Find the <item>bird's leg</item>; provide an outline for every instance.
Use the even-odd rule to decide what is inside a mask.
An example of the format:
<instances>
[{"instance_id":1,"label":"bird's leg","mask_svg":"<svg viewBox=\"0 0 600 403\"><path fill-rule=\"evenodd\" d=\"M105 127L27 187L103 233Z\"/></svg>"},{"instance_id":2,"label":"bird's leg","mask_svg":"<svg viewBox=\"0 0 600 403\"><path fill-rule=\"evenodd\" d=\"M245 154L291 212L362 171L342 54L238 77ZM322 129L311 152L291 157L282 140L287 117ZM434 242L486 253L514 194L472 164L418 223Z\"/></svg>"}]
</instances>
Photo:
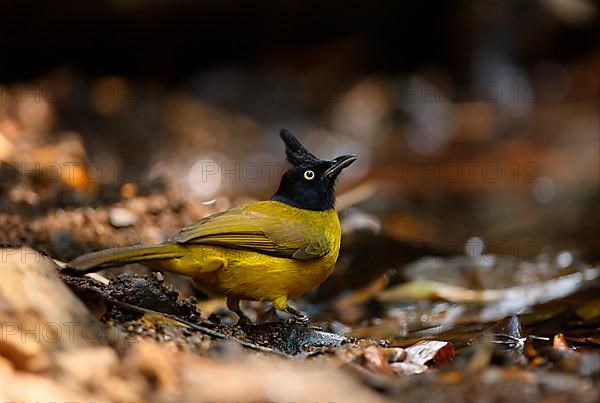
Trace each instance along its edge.
<instances>
[{"instance_id":1,"label":"bird's leg","mask_svg":"<svg viewBox=\"0 0 600 403\"><path fill-rule=\"evenodd\" d=\"M308 324L310 320L306 314L292 307L287 304L287 295L284 295L277 298L272 301L272 304L275 309L283 311L289 314L293 317L292 321L301 322L299 323Z\"/></svg>"},{"instance_id":2,"label":"bird's leg","mask_svg":"<svg viewBox=\"0 0 600 403\"><path fill-rule=\"evenodd\" d=\"M240 307L240 301L238 298L228 297L227 300L227 307L232 311L237 314L239 318L237 324L247 324L251 323L250 319L247 317Z\"/></svg>"}]
</instances>

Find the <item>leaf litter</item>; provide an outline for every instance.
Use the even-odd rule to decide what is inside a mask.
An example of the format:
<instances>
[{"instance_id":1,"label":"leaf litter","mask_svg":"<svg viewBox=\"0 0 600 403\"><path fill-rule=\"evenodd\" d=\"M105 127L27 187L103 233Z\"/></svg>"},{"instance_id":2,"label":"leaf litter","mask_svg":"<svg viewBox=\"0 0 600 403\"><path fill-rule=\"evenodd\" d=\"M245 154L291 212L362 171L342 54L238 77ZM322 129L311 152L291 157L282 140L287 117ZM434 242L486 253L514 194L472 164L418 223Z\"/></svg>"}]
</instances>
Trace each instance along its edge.
<instances>
[{"instance_id":1,"label":"leaf litter","mask_svg":"<svg viewBox=\"0 0 600 403\"><path fill-rule=\"evenodd\" d=\"M599 376L598 301L597 297L599 269L577 261L561 266L552 255L544 254L533 260L520 261L504 256L453 256L424 244L407 243L385 234L372 238L388 246L376 249L383 255L376 257L371 277L354 276L358 261L363 268L371 258L373 244L364 242L364 230L355 231L357 211L350 222L341 222L350 235L340 258L341 271L350 270L297 303L316 319L310 327L283 321L252 325L237 325L220 300L207 301L187 280L134 266L78 278L59 273L61 279L104 327L107 338L102 345L75 349L68 353L50 352L43 363L32 361L31 347L0 341L0 392L12 398L16 385L32 392L30 397L40 399L40 387L49 388L57 399L109 401L166 401L204 390L204 396L219 399L317 399L327 393L342 401L438 400L509 401L520 400L597 401ZM192 204L166 189L130 193L130 186L120 192L127 198L108 200L92 208L79 207L39 212L33 220L24 220L18 215L0 215L5 244L29 244L63 261L91 249L144 242L158 242L183 225L213 211L211 206ZM390 251L400 251L411 259L437 252L439 256L389 268ZM102 383L84 374L88 362L93 362L93 372L104 374ZM255 317L264 309L260 303L249 303L244 308ZM45 373L30 375L26 366L47 368Z\"/></svg>"}]
</instances>

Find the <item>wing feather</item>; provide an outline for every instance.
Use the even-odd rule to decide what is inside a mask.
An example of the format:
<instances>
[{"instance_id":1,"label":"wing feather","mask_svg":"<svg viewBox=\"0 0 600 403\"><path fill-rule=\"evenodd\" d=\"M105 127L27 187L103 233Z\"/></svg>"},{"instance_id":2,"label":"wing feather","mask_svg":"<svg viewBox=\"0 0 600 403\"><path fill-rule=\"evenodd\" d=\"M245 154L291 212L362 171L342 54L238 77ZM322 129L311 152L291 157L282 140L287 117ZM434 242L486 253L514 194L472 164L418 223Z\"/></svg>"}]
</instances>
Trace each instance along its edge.
<instances>
[{"instance_id":1,"label":"wing feather","mask_svg":"<svg viewBox=\"0 0 600 403\"><path fill-rule=\"evenodd\" d=\"M300 260L313 259L326 255L330 249L327 240L320 230L304 220L293 217L287 218L285 213L282 218L273 213L277 211L276 207L271 212L259 211L254 211L243 206L209 216L182 230L171 239L177 243L206 244L224 246L239 249L251 250L266 254Z\"/></svg>"}]
</instances>

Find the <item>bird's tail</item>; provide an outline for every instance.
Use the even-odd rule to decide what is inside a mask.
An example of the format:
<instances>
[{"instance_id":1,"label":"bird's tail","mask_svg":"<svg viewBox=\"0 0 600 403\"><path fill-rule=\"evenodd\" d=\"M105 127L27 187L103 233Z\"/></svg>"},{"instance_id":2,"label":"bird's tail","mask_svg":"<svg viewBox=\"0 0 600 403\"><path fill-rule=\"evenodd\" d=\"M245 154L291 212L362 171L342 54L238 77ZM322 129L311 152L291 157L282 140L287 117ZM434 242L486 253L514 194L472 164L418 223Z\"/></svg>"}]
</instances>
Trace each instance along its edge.
<instances>
[{"instance_id":1,"label":"bird's tail","mask_svg":"<svg viewBox=\"0 0 600 403\"><path fill-rule=\"evenodd\" d=\"M141 245L135 246L111 248L82 255L66 264L66 270L81 273L94 272L106 268L124 265L132 263L141 263L149 261L176 258L183 256L181 245L165 243L157 245L145 246Z\"/></svg>"}]
</instances>

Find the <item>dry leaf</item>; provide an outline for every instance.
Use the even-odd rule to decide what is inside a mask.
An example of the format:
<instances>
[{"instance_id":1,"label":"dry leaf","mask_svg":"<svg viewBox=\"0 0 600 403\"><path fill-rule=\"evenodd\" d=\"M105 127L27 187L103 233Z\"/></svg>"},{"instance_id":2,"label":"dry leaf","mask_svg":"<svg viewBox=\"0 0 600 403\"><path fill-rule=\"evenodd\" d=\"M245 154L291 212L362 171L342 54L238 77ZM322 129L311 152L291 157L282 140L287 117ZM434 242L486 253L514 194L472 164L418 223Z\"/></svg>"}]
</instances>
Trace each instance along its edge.
<instances>
[{"instance_id":1,"label":"dry leaf","mask_svg":"<svg viewBox=\"0 0 600 403\"><path fill-rule=\"evenodd\" d=\"M451 343L444 341L425 340L417 343L414 345L406 348L407 357L405 361L417 364L425 364L432 361L436 364L441 364L452 360L455 356L454 349Z\"/></svg>"}]
</instances>

